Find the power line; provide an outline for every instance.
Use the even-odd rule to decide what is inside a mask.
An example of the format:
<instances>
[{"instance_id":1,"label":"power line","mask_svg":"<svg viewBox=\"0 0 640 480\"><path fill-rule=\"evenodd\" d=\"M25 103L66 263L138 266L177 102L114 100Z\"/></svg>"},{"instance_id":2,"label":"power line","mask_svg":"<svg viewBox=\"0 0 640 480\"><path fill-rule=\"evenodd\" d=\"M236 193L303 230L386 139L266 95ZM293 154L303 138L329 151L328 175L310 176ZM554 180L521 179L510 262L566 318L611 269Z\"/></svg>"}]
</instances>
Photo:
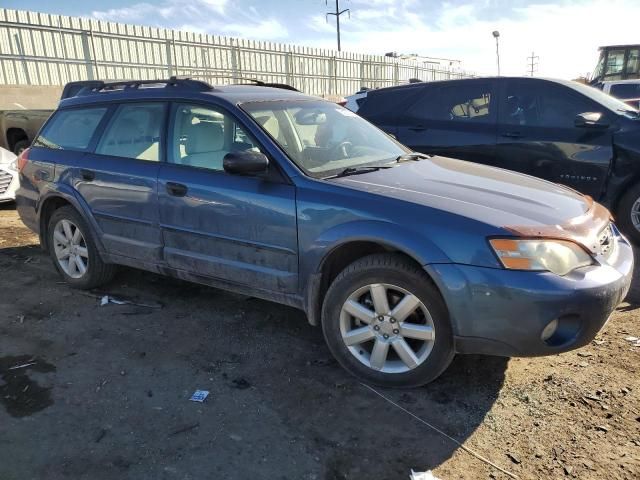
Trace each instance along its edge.
<instances>
[{"instance_id":1,"label":"power line","mask_svg":"<svg viewBox=\"0 0 640 480\"><path fill-rule=\"evenodd\" d=\"M533 77L535 72L537 71L538 67L539 56L536 56L534 52L532 52L531 56L527 57L528 61L529 76Z\"/></svg>"},{"instance_id":2,"label":"power line","mask_svg":"<svg viewBox=\"0 0 640 480\"><path fill-rule=\"evenodd\" d=\"M328 20L328 16L336 16L337 40L338 51L341 51L340 24L340 16L345 13L348 13L350 19L350 9L346 9L340 10L339 4L339 0L335 0L335 12L326 12L327 22ZM328 0L325 0L325 4L329 5L328 4Z\"/></svg>"}]
</instances>

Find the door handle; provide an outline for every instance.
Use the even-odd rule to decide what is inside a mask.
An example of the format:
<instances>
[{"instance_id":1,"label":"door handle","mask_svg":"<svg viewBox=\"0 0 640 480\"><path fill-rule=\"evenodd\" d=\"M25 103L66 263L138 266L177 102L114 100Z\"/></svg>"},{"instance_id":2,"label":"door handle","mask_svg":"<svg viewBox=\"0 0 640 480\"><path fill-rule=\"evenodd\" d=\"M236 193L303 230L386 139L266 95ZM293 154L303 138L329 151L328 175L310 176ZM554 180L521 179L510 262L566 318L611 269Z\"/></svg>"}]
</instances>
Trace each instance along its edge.
<instances>
[{"instance_id":1,"label":"door handle","mask_svg":"<svg viewBox=\"0 0 640 480\"><path fill-rule=\"evenodd\" d=\"M413 127L409 127L410 132L411 131L418 132L427 130L427 127L422 125L417 125Z\"/></svg>"},{"instance_id":2,"label":"door handle","mask_svg":"<svg viewBox=\"0 0 640 480\"><path fill-rule=\"evenodd\" d=\"M166 190L168 194L173 196L180 197L184 197L187 193L188 189L185 185L178 183L170 182L166 182Z\"/></svg>"},{"instance_id":3,"label":"door handle","mask_svg":"<svg viewBox=\"0 0 640 480\"><path fill-rule=\"evenodd\" d=\"M521 138L525 136L520 132L506 132L500 135L503 137L512 138Z\"/></svg>"},{"instance_id":4,"label":"door handle","mask_svg":"<svg viewBox=\"0 0 640 480\"><path fill-rule=\"evenodd\" d=\"M95 172L90 170L84 169L80 169L80 174L82 178L83 179L87 181L93 181L95 178Z\"/></svg>"}]
</instances>

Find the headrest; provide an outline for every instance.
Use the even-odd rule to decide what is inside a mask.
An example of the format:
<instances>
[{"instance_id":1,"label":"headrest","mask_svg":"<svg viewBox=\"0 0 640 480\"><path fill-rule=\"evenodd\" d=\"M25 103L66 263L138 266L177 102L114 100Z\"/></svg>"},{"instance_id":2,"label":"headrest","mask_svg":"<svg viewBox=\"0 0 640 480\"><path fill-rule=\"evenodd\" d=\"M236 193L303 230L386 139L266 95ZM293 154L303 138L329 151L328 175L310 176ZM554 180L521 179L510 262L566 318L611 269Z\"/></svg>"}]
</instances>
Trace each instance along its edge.
<instances>
[{"instance_id":1,"label":"headrest","mask_svg":"<svg viewBox=\"0 0 640 480\"><path fill-rule=\"evenodd\" d=\"M195 124L189 124L185 130L186 138L186 153L189 155L212 152L221 150L224 145L224 140L223 129L221 125L217 123L201 121Z\"/></svg>"}]
</instances>

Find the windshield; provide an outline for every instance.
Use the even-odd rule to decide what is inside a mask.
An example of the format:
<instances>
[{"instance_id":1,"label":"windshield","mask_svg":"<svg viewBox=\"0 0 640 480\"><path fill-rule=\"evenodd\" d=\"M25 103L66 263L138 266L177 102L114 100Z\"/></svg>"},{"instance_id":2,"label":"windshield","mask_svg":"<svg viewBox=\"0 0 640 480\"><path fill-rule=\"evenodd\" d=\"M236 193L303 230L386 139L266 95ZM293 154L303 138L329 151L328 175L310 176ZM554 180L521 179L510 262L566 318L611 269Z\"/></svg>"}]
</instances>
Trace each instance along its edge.
<instances>
[{"instance_id":1,"label":"windshield","mask_svg":"<svg viewBox=\"0 0 640 480\"><path fill-rule=\"evenodd\" d=\"M333 176L347 169L368 166L381 166L392 161L410 151L389 136L354 113L338 105L325 101L305 100L244 103L242 107L282 148L295 163L309 175L317 178Z\"/></svg>"},{"instance_id":2,"label":"windshield","mask_svg":"<svg viewBox=\"0 0 640 480\"><path fill-rule=\"evenodd\" d=\"M611 110L620 114L624 114L632 118L638 117L638 110L602 91L596 88L575 82L571 82L571 87L584 95L601 104Z\"/></svg>"}]
</instances>

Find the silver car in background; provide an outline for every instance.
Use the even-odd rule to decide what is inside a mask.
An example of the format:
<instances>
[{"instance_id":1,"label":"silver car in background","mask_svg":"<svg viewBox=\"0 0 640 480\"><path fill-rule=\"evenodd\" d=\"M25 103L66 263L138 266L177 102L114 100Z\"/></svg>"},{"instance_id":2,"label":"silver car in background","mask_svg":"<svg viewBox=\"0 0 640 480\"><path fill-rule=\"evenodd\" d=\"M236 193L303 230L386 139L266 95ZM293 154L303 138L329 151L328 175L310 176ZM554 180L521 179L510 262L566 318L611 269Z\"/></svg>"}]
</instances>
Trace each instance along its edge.
<instances>
[{"instance_id":1,"label":"silver car in background","mask_svg":"<svg viewBox=\"0 0 640 480\"><path fill-rule=\"evenodd\" d=\"M5 149L0 147L0 203L10 202L15 200L15 193L18 187L18 183L17 158L15 154Z\"/></svg>"}]
</instances>

